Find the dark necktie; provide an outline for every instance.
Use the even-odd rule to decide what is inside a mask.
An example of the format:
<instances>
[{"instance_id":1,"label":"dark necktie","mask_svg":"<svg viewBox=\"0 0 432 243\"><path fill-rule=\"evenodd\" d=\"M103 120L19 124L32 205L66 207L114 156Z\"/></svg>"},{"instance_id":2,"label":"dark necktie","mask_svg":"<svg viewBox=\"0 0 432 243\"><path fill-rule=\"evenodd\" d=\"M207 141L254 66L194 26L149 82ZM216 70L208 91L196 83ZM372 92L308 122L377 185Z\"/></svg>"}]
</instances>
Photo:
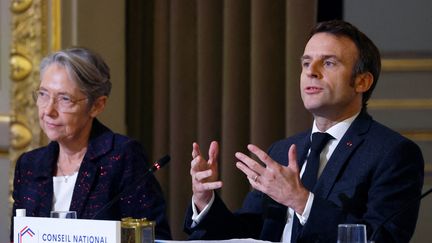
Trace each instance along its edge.
<instances>
[{"instance_id":1,"label":"dark necktie","mask_svg":"<svg viewBox=\"0 0 432 243\"><path fill-rule=\"evenodd\" d=\"M303 175L301 179L304 186L310 191L312 191L317 181L318 176L318 172L320 164L320 154L322 150L328 142L329 140L333 138L330 134L326 133L317 132L312 134L312 141L310 150L311 150L309 155L307 161L306 167Z\"/></svg>"},{"instance_id":2,"label":"dark necktie","mask_svg":"<svg viewBox=\"0 0 432 243\"><path fill-rule=\"evenodd\" d=\"M320 162L320 154L322 150L328 142L329 140L333 138L330 134L326 133L317 132L312 134L312 141L309 155L307 161L306 167L301 180L304 186L310 191L312 191L317 181ZM299 221L296 215L294 213L293 218L294 219L293 224L291 241L296 242L299 235L299 231L301 230L302 226Z\"/></svg>"}]
</instances>

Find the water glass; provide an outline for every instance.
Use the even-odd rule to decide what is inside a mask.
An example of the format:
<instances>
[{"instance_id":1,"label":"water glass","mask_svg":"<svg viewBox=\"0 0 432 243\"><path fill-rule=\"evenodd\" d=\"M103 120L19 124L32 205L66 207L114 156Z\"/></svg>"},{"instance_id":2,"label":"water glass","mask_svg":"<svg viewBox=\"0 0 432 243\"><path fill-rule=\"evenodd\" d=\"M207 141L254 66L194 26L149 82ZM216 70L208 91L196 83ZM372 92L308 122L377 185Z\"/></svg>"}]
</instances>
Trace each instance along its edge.
<instances>
[{"instance_id":1,"label":"water glass","mask_svg":"<svg viewBox=\"0 0 432 243\"><path fill-rule=\"evenodd\" d=\"M339 224L338 227L338 236L337 243L367 243L368 241L367 242L366 226L363 224Z\"/></svg>"},{"instance_id":2,"label":"water glass","mask_svg":"<svg viewBox=\"0 0 432 243\"><path fill-rule=\"evenodd\" d=\"M50 212L50 216L51 218L55 218L72 219L76 219L77 217L76 211L52 211Z\"/></svg>"}]
</instances>

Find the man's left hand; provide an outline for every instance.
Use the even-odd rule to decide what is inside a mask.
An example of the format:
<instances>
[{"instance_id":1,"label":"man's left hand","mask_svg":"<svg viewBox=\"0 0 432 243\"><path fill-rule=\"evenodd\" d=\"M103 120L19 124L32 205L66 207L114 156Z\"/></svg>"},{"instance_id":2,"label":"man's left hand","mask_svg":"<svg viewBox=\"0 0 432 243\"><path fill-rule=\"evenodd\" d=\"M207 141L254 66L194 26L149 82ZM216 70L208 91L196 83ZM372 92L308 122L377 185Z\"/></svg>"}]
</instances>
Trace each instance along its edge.
<instances>
[{"instance_id":1,"label":"man's left hand","mask_svg":"<svg viewBox=\"0 0 432 243\"><path fill-rule=\"evenodd\" d=\"M240 160L236 164L237 168L241 170L247 177L249 182L253 188L266 194L274 200L282 204L295 210L298 214L302 214L310 192L302 185L300 178L300 171L297 162L296 146L292 144L288 152L288 166L283 166L275 161L265 152L255 145L249 144L247 147L250 152L257 156L257 157L265 166L246 155L240 152L235 153L236 158Z\"/></svg>"}]
</instances>

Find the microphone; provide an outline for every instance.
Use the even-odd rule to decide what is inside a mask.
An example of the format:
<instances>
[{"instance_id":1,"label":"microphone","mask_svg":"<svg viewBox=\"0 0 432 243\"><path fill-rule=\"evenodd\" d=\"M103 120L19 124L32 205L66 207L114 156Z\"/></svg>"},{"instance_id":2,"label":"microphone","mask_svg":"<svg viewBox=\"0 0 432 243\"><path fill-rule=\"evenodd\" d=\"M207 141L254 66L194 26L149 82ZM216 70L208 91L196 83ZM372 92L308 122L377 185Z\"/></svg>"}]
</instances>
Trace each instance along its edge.
<instances>
[{"instance_id":1,"label":"microphone","mask_svg":"<svg viewBox=\"0 0 432 243\"><path fill-rule=\"evenodd\" d=\"M416 197L413 199L407 202L403 207L396 211L385 219L385 220L380 223L373 234L372 234L370 239L373 241L374 241L380 231L381 231L385 224L392 220L395 217L409 209L415 203L420 201L425 197L432 192L432 188L422 194L418 197Z\"/></svg>"},{"instance_id":2,"label":"microphone","mask_svg":"<svg viewBox=\"0 0 432 243\"><path fill-rule=\"evenodd\" d=\"M170 157L169 155L165 155L165 156L158 160L154 162L152 166L149 169L146 174L148 173L152 173L158 170L164 166L170 161Z\"/></svg>"},{"instance_id":3,"label":"microphone","mask_svg":"<svg viewBox=\"0 0 432 243\"><path fill-rule=\"evenodd\" d=\"M115 203L127 192L128 192L133 189L145 179L147 178L149 174L152 174L164 166L170 161L170 157L169 155L165 155L165 156L154 162L150 168L141 176L131 184L127 186L125 190L122 191L118 194L106 204L95 213L91 219L96 219L99 214L100 214L109 208Z\"/></svg>"}]
</instances>

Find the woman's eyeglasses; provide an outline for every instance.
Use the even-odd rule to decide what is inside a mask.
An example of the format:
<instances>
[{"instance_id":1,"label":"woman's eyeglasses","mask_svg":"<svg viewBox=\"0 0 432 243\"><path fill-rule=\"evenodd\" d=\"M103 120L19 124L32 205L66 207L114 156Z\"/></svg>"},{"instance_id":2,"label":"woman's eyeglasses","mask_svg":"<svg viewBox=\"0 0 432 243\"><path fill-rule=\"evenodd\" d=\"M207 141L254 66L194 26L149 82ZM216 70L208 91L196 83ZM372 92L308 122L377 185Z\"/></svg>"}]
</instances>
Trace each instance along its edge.
<instances>
[{"instance_id":1,"label":"woman's eyeglasses","mask_svg":"<svg viewBox=\"0 0 432 243\"><path fill-rule=\"evenodd\" d=\"M42 90L37 90L33 92L33 97L38 107L43 108L50 104L51 100L52 97L53 99L53 104L57 104L57 109L61 112L68 112L73 111L74 106L79 102L89 99L87 97L79 99L73 97L67 94L61 94L54 96L50 95L48 91Z\"/></svg>"}]
</instances>

